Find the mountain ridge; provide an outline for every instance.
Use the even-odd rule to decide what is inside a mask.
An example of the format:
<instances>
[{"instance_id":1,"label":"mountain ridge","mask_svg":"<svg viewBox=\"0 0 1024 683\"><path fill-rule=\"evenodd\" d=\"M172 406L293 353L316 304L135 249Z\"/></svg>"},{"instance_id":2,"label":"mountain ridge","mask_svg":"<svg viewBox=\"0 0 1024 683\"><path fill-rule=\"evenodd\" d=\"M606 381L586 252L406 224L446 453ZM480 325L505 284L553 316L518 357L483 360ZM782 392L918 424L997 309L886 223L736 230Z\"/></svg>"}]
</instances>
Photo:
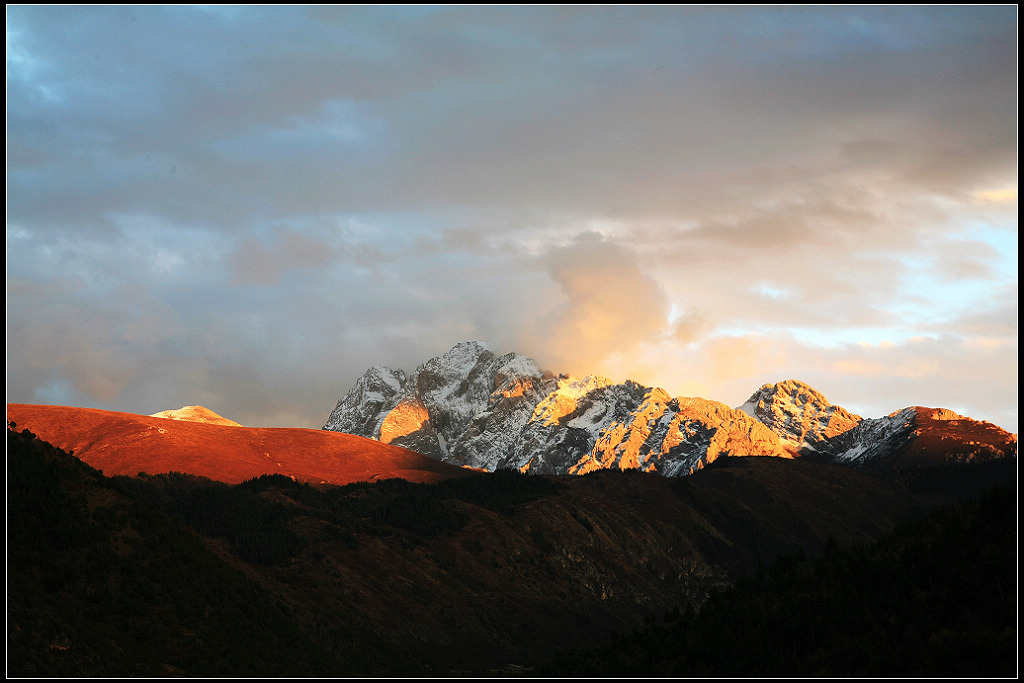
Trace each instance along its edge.
<instances>
[{"instance_id":1,"label":"mountain ridge","mask_svg":"<svg viewBox=\"0 0 1024 683\"><path fill-rule=\"evenodd\" d=\"M347 434L295 428L252 428L178 418L174 419L77 407L7 403L7 419L19 428L28 428L43 440L74 455L107 475L135 475L142 471L154 474L175 471L230 483L237 483L266 474L282 474L301 482L338 485L396 477L423 483L472 474L469 470L452 466L410 450Z\"/></svg>"},{"instance_id":2,"label":"mountain ridge","mask_svg":"<svg viewBox=\"0 0 1024 683\"><path fill-rule=\"evenodd\" d=\"M663 389L628 380L619 384L597 374L581 377L544 371L529 357L514 352L498 357L481 341L463 342L418 366L411 374L374 365L337 403L322 429L342 431L409 448L449 463L492 471L509 468L547 474L584 474L601 468L636 469L671 476L688 475L725 455L813 458L860 468L892 467L908 459L915 464L970 461L1017 456L1016 436L995 425L956 414L948 409L912 406L879 418L864 418L832 403L806 383L791 379L763 385L736 409L701 397L672 397Z\"/></svg>"}]
</instances>

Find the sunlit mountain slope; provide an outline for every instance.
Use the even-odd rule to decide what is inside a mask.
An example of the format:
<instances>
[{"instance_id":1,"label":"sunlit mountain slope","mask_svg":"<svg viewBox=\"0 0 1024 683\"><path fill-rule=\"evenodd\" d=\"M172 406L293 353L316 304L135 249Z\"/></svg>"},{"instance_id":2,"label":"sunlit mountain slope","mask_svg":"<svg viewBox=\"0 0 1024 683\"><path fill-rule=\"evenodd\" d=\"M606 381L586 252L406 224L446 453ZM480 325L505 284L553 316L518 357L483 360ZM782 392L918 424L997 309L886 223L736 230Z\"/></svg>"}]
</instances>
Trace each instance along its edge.
<instances>
[{"instance_id":1,"label":"sunlit mountain slope","mask_svg":"<svg viewBox=\"0 0 1024 683\"><path fill-rule=\"evenodd\" d=\"M419 366L413 373L376 366L367 371L336 404L323 429L351 433L412 449L450 463L489 470L510 469L546 474L581 474L602 469L634 469L670 476L689 475L724 456L812 457L855 467L886 467L981 461L1016 456L1016 436L990 423L973 420L947 410L921 407L904 408L882 418L864 418L830 402L819 392L796 379L764 385L737 409L700 397L670 396L666 391L627 380L619 384L596 374L582 378L542 371L533 360L516 352L496 357L482 342L464 342Z\"/></svg>"},{"instance_id":2,"label":"sunlit mountain slope","mask_svg":"<svg viewBox=\"0 0 1024 683\"><path fill-rule=\"evenodd\" d=\"M340 484L398 477L417 482L432 482L468 474L468 470L454 467L406 449L351 435L310 429L270 428L249 428L83 408L45 405L7 404L7 419L16 423L18 429L29 429L42 439L72 454L108 475L133 475L142 471L152 474L174 471L202 476L229 483L236 483L265 474L282 474L302 482Z\"/></svg>"}]
</instances>

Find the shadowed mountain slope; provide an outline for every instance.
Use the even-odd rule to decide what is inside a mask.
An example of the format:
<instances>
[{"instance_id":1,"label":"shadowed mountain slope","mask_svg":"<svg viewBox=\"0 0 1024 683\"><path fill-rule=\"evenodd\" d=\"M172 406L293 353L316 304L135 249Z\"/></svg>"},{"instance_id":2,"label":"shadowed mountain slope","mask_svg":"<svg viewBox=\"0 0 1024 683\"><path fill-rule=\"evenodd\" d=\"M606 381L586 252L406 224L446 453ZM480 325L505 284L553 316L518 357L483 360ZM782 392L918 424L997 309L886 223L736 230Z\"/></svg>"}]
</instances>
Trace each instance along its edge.
<instances>
[{"instance_id":1,"label":"shadowed mountain slope","mask_svg":"<svg viewBox=\"0 0 1024 683\"><path fill-rule=\"evenodd\" d=\"M902 524L875 542L844 549L832 544L813 560L801 554L781 556L754 575L711 597L698 612L679 611L601 649L568 652L536 671L537 677L633 677L637 678L774 677L946 678L1015 677L1018 671L1017 606L1016 487L996 486L975 499L933 510L927 517Z\"/></svg>"},{"instance_id":2,"label":"shadowed mountain slope","mask_svg":"<svg viewBox=\"0 0 1024 683\"><path fill-rule=\"evenodd\" d=\"M878 537L901 520L919 515L933 503L865 473L841 466L776 458L722 458L691 477L669 478L633 471L603 470L582 476L554 477L500 471L423 484L394 480L315 488L278 475L232 485L180 475L108 478L29 434L9 431L10 634L9 657L19 675L256 675L260 670L275 675L446 675L525 671L558 652L601 645L673 610L699 607L711 593L785 552L819 553L832 537L840 547Z\"/></svg>"},{"instance_id":3,"label":"shadowed mountain slope","mask_svg":"<svg viewBox=\"0 0 1024 683\"><path fill-rule=\"evenodd\" d=\"M81 461L34 437L29 431L7 433L7 673L9 677L98 677L206 675L211 676L316 676L337 671L338 661L307 636L287 605L244 570L224 560L224 552L213 543L154 508Z\"/></svg>"}]
</instances>

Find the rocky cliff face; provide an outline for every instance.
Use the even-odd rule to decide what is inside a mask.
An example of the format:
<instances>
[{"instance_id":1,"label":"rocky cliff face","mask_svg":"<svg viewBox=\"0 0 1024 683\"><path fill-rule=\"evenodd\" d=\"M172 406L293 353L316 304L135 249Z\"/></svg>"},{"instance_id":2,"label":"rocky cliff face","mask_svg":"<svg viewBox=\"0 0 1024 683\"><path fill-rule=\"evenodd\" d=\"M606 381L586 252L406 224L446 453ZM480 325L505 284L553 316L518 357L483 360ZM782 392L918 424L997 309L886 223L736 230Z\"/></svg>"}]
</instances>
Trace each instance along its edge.
<instances>
[{"instance_id":1,"label":"rocky cliff face","mask_svg":"<svg viewBox=\"0 0 1024 683\"><path fill-rule=\"evenodd\" d=\"M465 342L423 364L411 374L373 366L338 403L323 429L352 433L415 450L452 464L488 470L509 469L547 474L582 474L603 469L636 469L671 476L687 475L725 455L789 457L809 456L859 467L891 461L894 455L914 452L910 444L931 443L929 453L948 453L960 434L970 432L978 441L953 459L984 459L1016 454L1016 437L998 428L945 411L917 407L903 409L883 418L865 419L833 404L807 384L793 380L764 385L737 409L699 397L671 397L666 391L629 381L617 384L601 376L576 377L543 372L531 358L513 353L497 357L480 342Z\"/></svg>"},{"instance_id":2,"label":"rocky cliff face","mask_svg":"<svg viewBox=\"0 0 1024 683\"><path fill-rule=\"evenodd\" d=\"M739 409L755 417L766 425L778 436L785 447L800 456L810 456L863 469L875 469L894 466L917 466L961 462L976 462L1006 457L1016 457L1016 436L990 423L971 419L949 410L914 406L901 409L881 418L863 418L829 402L821 394L805 384L793 379L775 384L766 384L753 394Z\"/></svg>"},{"instance_id":3,"label":"rocky cliff face","mask_svg":"<svg viewBox=\"0 0 1024 683\"><path fill-rule=\"evenodd\" d=\"M466 342L425 363L410 374L377 366L367 371L331 413L323 429L357 434L414 450L460 465L496 469L495 453L504 452L528 418L534 406L556 383L554 377L541 372L531 359L516 353L497 357L479 342Z\"/></svg>"},{"instance_id":4,"label":"rocky cliff face","mask_svg":"<svg viewBox=\"0 0 1024 683\"><path fill-rule=\"evenodd\" d=\"M663 390L628 381L618 385L599 375L581 378L541 371L533 360L515 353L497 357L479 342L466 342L421 365L411 374L379 367L371 368L336 406L323 429L353 433L415 450L457 465L490 470L510 468L546 474L582 474L600 469L638 469L673 476L691 473L725 454L791 457L770 429L749 415L716 402L698 398L673 398Z\"/></svg>"},{"instance_id":5,"label":"rocky cliff face","mask_svg":"<svg viewBox=\"0 0 1024 683\"><path fill-rule=\"evenodd\" d=\"M863 469L879 469L895 466L929 466L950 463L983 462L1017 455L1017 437L991 423L971 419L949 410L915 406L902 409L882 418L862 420L855 428L820 445L822 451L834 461Z\"/></svg>"},{"instance_id":6,"label":"rocky cliff face","mask_svg":"<svg viewBox=\"0 0 1024 683\"><path fill-rule=\"evenodd\" d=\"M855 428L863 419L841 407L832 405L823 395L804 383L794 380L787 380L774 384L765 384L737 409L754 417L772 430L786 446L796 451L807 448L816 449L816 445Z\"/></svg>"}]
</instances>

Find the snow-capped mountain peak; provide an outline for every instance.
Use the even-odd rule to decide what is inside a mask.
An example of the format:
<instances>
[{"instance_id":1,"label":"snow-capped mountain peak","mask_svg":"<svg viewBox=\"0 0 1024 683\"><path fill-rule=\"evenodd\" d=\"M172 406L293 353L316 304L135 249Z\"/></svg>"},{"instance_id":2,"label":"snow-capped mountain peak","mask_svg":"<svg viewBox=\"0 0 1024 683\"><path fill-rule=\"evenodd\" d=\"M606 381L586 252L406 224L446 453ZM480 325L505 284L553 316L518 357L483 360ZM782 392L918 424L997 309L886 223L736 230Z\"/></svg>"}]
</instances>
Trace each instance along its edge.
<instances>
[{"instance_id":1,"label":"snow-capped mountain peak","mask_svg":"<svg viewBox=\"0 0 1024 683\"><path fill-rule=\"evenodd\" d=\"M764 385L737 409L756 418L767 426L783 440L799 448L815 448L818 443L854 428L863 419L839 406L832 405L822 394L803 382L795 380L787 380L777 383Z\"/></svg>"},{"instance_id":2,"label":"snow-capped mountain peak","mask_svg":"<svg viewBox=\"0 0 1024 683\"><path fill-rule=\"evenodd\" d=\"M482 342L465 342L428 361L409 374L380 367L371 368L339 402L323 428L355 433L429 454L450 463L484 469L512 468L539 473L582 473L602 468L641 469L671 475L690 473L724 454L789 456L765 425L743 413L701 398L673 399L666 391L629 381L618 383L599 375L580 377L543 372L532 359L514 352L497 358Z\"/></svg>"},{"instance_id":3,"label":"snow-capped mountain peak","mask_svg":"<svg viewBox=\"0 0 1024 683\"><path fill-rule=\"evenodd\" d=\"M794 380L764 385L736 410L715 401L694 397L672 397L662 389L595 375L579 377L542 371L533 360L516 352L497 357L480 341L462 343L426 362L410 374L378 366L369 369L333 410L323 429L348 432L416 450L453 464L489 470L508 468L547 474L582 474L603 468L638 469L670 476L686 475L724 456L814 457L856 466L871 466L895 455L913 451L913 444L935 443L927 457L950 457L962 460L1016 455L1016 437L985 423L979 423L949 411L916 407L903 409L882 418L865 419L831 403L810 385ZM977 433L977 441L953 454L948 437L952 429Z\"/></svg>"}]
</instances>

